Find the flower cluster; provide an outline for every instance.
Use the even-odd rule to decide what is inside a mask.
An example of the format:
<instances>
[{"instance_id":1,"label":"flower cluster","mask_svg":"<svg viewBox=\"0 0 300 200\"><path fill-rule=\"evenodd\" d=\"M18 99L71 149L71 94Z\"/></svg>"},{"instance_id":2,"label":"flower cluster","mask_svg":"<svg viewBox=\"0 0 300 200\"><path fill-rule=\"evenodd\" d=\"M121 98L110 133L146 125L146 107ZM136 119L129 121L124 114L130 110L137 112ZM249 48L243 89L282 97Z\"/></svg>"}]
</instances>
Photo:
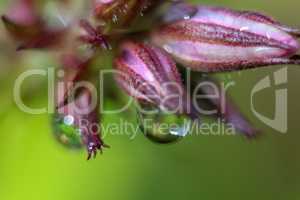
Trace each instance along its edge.
<instances>
[{"instance_id":1,"label":"flower cluster","mask_svg":"<svg viewBox=\"0 0 300 200\"><path fill-rule=\"evenodd\" d=\"M65 133L56 135L62 142L69 143L73 142L79 145L86 145L89 158L107 145L102 141L100 132L78 126L80 119L86 119L92 123L99 123L97 105L92 107L91 98L93 92L87 89L80 90L78 94L72 95L72 91L78 81L88 79L85 75L92 60L105 51L117 49L113 67L119 72L115 77L117 84L141 105L155 107L162 111L174 111L173 115L184 115L192 120L198 120L199 114L194 108L183 85L176 63L196 71L205 72L220 72L283 64L300 64L300 56L296 54L300 47L297 39L300 35L300 31L283 25L271 18L260 13L245 11L237 11L225 8L193 5L179 1L133 0L94 0L90 1L91 12L84 18L77 16L62 26L49 25L40 10L41 5L35 0L18 0L6 14L2 16L2 20L10 36L14 38L18 44L17 50L34 49L56 49L60 52L62 67L66 70L63 79L65 84L57 86L57 115L55 119L59 119L60 126L58 131ZM227 101L227 111L221 116L225 121L234 124L236 128L249 137L254 137L257 132L231 102ZM152 26L142 31L137 31L132 27L144 18L153 19ZM219 104L213 100L209 100L210 104L220 109ZM61 1L62 6L67 6L71 1ZM202 93L211 93L208 89ZM155 12L163 8L163 12ZM77 143L76 137L80 138ZM70 96L75 97L70 100Z\"/></svg>"}]
</instances>

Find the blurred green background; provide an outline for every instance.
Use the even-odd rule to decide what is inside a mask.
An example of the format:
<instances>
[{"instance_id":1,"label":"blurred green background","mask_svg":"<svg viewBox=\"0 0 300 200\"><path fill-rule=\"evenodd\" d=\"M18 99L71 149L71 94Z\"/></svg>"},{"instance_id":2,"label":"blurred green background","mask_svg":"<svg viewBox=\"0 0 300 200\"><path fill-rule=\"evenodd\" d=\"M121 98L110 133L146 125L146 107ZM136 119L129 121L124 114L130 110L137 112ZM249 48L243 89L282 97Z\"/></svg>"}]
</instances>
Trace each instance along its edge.
<instances>
[{"instance_id":1,"label":"blurred green background","mask_svg":"<svg viewBox=\"0 0 300 200\"><path fill-rule=\"evenodd\" d=\"M299 101L300 69L294 66L288 67L288 98L289 108L288 116L288 134L281 134L266 126L255 117L250 109L250 93L253 86L262 78L281 68L282 66L233 73L219 74L220 79L236 81L236 86L230 89L230 93L246 115L263 132L263 136L254 141L248 141L240 136L190 136L176 144L163 146L151 143L140 134L133 140L121 133L116 136L105 132L105 142L112 146L96 159L86 162L86 151L72 151L61 146L53 137L48 115L31 115L21 112L14 103L12 97L12 89L16 77L25 70L29 68L45 68L57 65L46 53L31 51L16 55L13 44L7 36L1 23L0 28L0 160L0 200L18 200L22 199L39 200L73 200L120 199L124 200L157 199L206 199L251 200L255 199L274 200L300 200L300 164ZM220 1L208 0L194 1L203 4L224 6L237 9L262 11L274 17L283 23L300 28L300 1L292 0L258 0L246 1L226 0ZM46 80L42 79L30 80L26 85L28 93L23 96L28 104L37 107L47 104ZM257 110L272 115L274 97L272 91L267 91L256 99ZM132 109L120 115L103 115L103 124L118 122L120 118L130 121L135 122L135 116ZM107 98L104 106L113 107L119 102L112 98ZM2 14L10 1L0 0L0 7ZM14 61L17 56L21 61Z\"/></svg>"}]
</instances>

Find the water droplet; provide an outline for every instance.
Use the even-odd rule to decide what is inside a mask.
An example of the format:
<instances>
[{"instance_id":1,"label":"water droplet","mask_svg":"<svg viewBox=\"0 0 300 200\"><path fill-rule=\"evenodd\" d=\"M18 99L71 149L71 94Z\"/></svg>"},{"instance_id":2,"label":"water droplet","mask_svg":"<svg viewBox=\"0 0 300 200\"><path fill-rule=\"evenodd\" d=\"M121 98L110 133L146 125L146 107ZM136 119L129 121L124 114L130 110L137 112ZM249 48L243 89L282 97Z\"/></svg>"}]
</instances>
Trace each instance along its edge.
<instances>
[{"instance_id":1,"label":"water droplet","mask_svg":"<svg viewBox=\"0 0 300 200\"><path fill-rule=\"evenodd\" d=\"M53 122L52 122L54 134L55 136L58 140L60 142L66 146L72 148L78 148L82 147L83 144L81 130L75 126L74 122L74 118L72 115L68 115L64 116L64 115L55 114L53 117Z\"/></svg>"},{"instance_id":2,"label":"water droplet","mask_svg":"<svg viewBox=\"0 0 300 200\"><path fill-rule=\"evenodd\" d=\"M112 19L113 23L117 23L118 21L118 16L114 14L112 17Z\"/></svg>"},{"instance_id":3,"label":"water droplet","mask_svg":"<svg viewBox=\"0 0 300 200\"><path fill-rule=\"evenodd\" d=\"M195 16L197 13L197 8L184 4L173 4L175 5L171 6L166 15L163 17L163 21L166 23L168 23L183 19L186 20L188 20Z\"/></svg>"},{"instance_id":4,"label":"water droplet","mask_svg":"<svg viewBox=\"0 0 300 200\"><path fill-rule=\"evenodd\" d=\"M186 136L190 132L192 123L190 119L183 115L179 115L175 114L167 113L159 109L153 110L146 109L148 110L143 109L143 113L138 111L138 121L140 129L147 138L156 143L164 143L162 144L170 143L178 141ZM142 107L145 108L145 106Z\"/></svg>"},{"instance_id":5,"label":"water droplet","mask_svg":"<svg viewBox=\"0 0 300 200\"><path fill-rule=\"evenodd\" d=\"M185 15L183 18L186 20L190 19L192 17L188 15Z\"/></svg>"},{"instance_id":6,"label":"water droplet","mask_svg":"<svg viewBox=\"0 0 300 200\"><path fill-rule=\"evenodd\" d=\"M249 27L247 26L243 26L245 27L241 27L240 30L241 32L245 31L249 31Z\"/></svg>"},{"instance_id":7,"label":"water droplet","mask_svg":"<svg viewBox=\"0 0 300 200\"><path fill-rule=\"evenodd\" d=\"M68 115L64 117L63 120L64 124L69 125L70 126L74 124L74 117L72 115Z\"/></svg>"},{"instance_id":8,"label":"water droplet","mask_svg":"<svg viewBox=\"0 0 300 200\"><path fill-rule=\"evenodd\" d=\"M267 31L266 35L269 40L271 39L270 33L268 32Z\"/></svg>"},{"instance_id":9,"label":"water droplet","mask_svg":"<svg viewBox=\"0 0 300 200\"><path fill-rule=\"evenodd\" d=\"M164 45L163 47L165 51L166 51L170 54L174 53L173 52L172 46L171 48L170 45Z\"/></svg>"}]
</instances>

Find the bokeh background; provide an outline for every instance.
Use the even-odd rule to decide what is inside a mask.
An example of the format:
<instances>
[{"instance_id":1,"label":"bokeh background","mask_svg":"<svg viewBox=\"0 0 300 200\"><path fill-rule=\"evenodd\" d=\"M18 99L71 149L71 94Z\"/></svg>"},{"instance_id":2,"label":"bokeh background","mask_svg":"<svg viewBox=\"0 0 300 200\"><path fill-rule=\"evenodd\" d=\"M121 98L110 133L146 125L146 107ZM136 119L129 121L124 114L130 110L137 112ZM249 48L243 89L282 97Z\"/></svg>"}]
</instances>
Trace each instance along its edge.
<instances>
[{"instance_id":1,"label":"bokeh background","mask_svg":"<svg viewBox=\"0 0 300 200\"><path fill-rule=\"evenodd\" d=\"M251 200L255 199L274 200L300 200L300 163L299 102L300 68L295 66L288 66L288 129L288 134L281 134L262 123L252 113L250 107L250 92L254 85L262 78L284 66L230 73L218 74L219 79L236 81L236 86L230 89L230 93L241 109L253 123L257 127L262 130L263 136L256 140L250 142L241 136L190 136L176 144L163 146L151 143L140 133L133 141L126 135L105 133L105 141L112 146L104 154L89 162L85 160L86 152L70 150L60 145L53 137L49 115L29 115L19 110L12 99L12 90L16 77L28 68L43 68L52 67L58 65L46 53L35 51L20 53L14 52L14 47L6 33L2 24L0 24L0 200L19 200L23 199L38 200L78 200L87 199L91 200L106 199L138 200L145 199L170 199L174 200L191 199L210 199ZM262 11L274 17L283 23L300 28L300 1L292 0L254 0L248 1L226 0L221 1L209 0L194 1L203 4L224 6L237 9ZM29 105L38 107L47 104L47 80L37 78L27 81L24 87L24 99ZM271 117L274 105L274 95L272 90L267 90L256 98L256 109ZM118 122L120 118L135 123L135 112L131 108L128 112L116 115L103 115L103 124ZM112 107L119 104L118 99L108 96L105 100L105 106ZM0 0L0 13L4 12L11 1L7 0ZM110 65L110 56L106 55L103 59L103 65Z\"/></svg>"}]
</instances>

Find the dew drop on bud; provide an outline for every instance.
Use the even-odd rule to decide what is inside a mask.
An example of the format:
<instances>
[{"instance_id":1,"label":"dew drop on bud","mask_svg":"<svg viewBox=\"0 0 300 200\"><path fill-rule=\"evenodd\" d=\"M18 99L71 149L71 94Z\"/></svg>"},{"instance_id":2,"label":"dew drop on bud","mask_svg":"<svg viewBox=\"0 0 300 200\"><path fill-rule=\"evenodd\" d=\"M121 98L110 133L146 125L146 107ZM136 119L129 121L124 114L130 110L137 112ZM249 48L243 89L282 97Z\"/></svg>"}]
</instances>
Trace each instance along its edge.
<instances>
[{"instance_id":1,"label":"dew drop on bud","mask_svg":"<svg viewBox=\"0 0 300 200\"><path fill-rule=\"evenodd\" d=\"M152 110L148 110L149 106L145 111L145 105L141 105L142 111L138 111L138 118L139 128L148 139L156 143L166 144L176 142L184 138L190 132L192 123L190 119L184 115L175 114L166 112L159 109Z\"/></svg>"},{"instance_id":2,"label":"dew drop on bud","mask_svg":"<svg viewBox=\"0 0 300 200\"><path fill-rule=\"evenodd\" d=\"M71 115L65 115L55 114L53 117L52 125L53 125L54 136L58 139L58 141L67 147L72 148L80 148L84 145L83 142L82 137L81 130L75 126L74 121L74 117Z\"/></svg>"},{"instance_id":3,"label":"dew drop on bud","mask_svg":"<svg viewBox=\"0 0 300 200\"><path fill-rule=\"evenodd\" d=\"M179 20L183 20L181 19L187 20L194 16L197 13L197 9L194 7L190 5L182 3L175 3L175 4L171 6L164 16L163 19L164 22L166 23L170 23Z\"/></svg>"}]
</instances>

